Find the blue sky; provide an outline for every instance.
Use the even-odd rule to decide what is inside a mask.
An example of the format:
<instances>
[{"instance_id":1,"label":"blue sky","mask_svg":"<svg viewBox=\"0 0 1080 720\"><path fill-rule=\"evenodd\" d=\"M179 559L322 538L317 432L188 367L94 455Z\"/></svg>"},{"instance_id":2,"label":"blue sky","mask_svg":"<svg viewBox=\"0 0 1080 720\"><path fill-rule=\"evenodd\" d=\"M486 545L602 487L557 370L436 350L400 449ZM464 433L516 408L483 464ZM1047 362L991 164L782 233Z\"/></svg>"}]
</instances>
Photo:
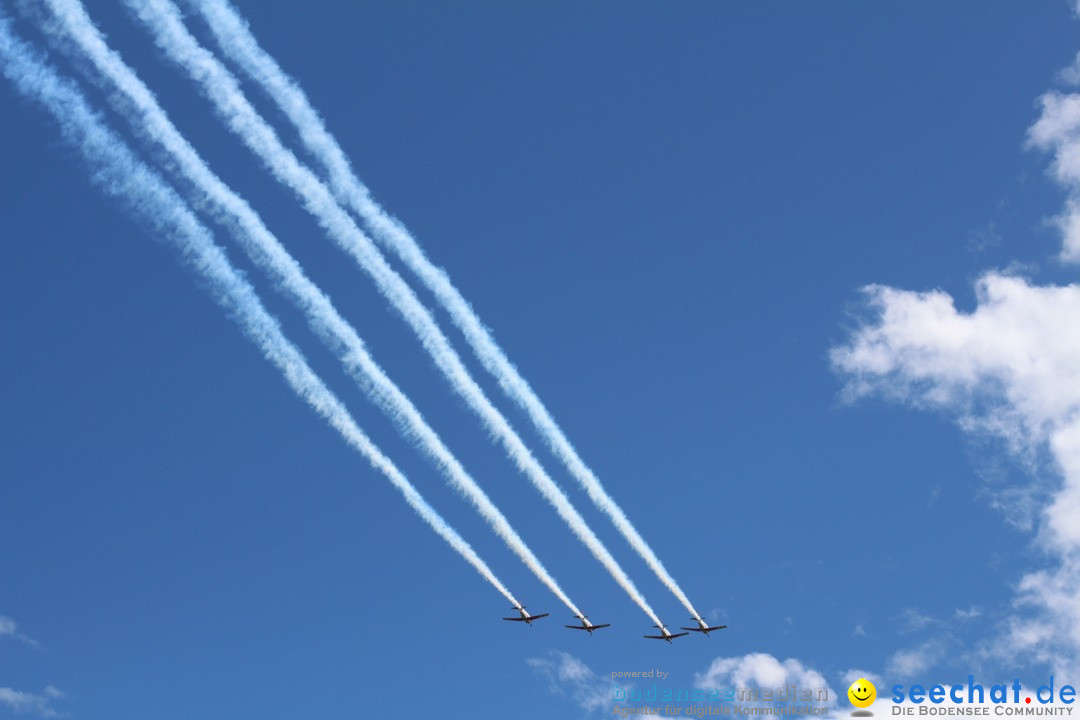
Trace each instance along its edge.
<instances>
[{"instance_id":1,"label":"blue sky","mask_svg":"<svg viewBox=\"0 0 1080 720\"><path fill-rule=\"evenodd\" d=\"M299 81L379 202L401 220L460 289L702 614L730 628L669 646L641 639L650 623L495 445L382 295L220 122L207 102L119 3L90 2L86 10L214 170L258 211L580 607L612 628L584 638L564 628L568 613L339 369L294 310L220 228L209 226L305 355L362 426L530 610L553 614L530 628L502 622L508 603L418 519L397 492L300 401L149 226L91 184L87 166L42 108L0 83L0 330L6 340L0 358L0 717L258 716L583 717L608 714L611 672L662 668L673 686L769 675L767 658L786 662L788 677L819 677L842 691L853 668L891 682L944 681L976 672L1039 683L1050 672L1080 674L1080 611L1046 609L1076 586L1071 425L1077 407L1068 285L1076 272L1065 217L1077 185L1066 81L1058 73L1076 58L1075 21L1067 3L832 4L491 3L238 3L264 47ZM486 389L665 622L675 628L688 615L583 493L472 355L435 300L396 261ZM50 50L50 63L79 82L107 122L147 160L153 159L66 54ZM266 97L246 84L251 99L294 148L300 141ZM2 4L20 37L47 47L37 19ZM210 32L193 16L187 26L213 50Z\"/></svg>"}]
</instances>

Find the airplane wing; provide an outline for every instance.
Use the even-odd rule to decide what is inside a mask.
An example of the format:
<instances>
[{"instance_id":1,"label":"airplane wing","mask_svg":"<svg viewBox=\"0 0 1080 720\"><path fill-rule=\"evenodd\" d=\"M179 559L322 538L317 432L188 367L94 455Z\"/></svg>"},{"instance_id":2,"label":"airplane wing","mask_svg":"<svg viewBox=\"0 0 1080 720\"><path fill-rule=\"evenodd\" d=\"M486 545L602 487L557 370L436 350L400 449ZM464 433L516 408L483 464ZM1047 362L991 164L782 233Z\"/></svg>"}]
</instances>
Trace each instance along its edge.
<instances>
[{"instance_id":1,"label":"airplane wing","mask_svg":"<svg viewBox=\"0 0 1080 720\"><path fill-rule=\"evenodd\" d=\"M509 621L513 621L524 622L525 620L526 619L519 617L515 617L517 618L501 618L504 620Z\"/></svg>"},{"instance_id":2,"label":"airplane wing","mask_svg":"<svg viewBox=\"0 0 1080 720\"><path fill-rule=\"evenodd\" d=\"M599 624L597 625L593 625L592 628L595 629L606 628L612 626L609 624Z\"/></svg>"},{"instance_id":3,"label":"airplane wing","mask_svg":"<svg viewBox=\"0 0 1080 720\"><path fill-rule=\"evenodd\" d=\"M690 631L695 632L709 632L717 630L726 628L726 625L712 627L700 628L681 627L682 630Z\"/></svg>"},{"instance_id":4,"label":"airplane wing","mask_svg":"<svg viewBox=\"0 0 1080 720\"><path fill-rule=\"evenodd\" d=\"M667 638L666 636L660 635L658 636L654 636L644 635L643 638L666 640Z\"/></svg>"},{"instance_id":5,"label":"airplane wing","mask_svg":"<svg viewBox=\"0 0 1080 720\"><path fill-rule=\"evenodd\" d=\"M588 630L589 628L583 625L581 626L567 625L563 626L569 629Z\"/></svg>"},{"instance_id":6,"label":"airplane wing","mask_svg":"<svg viewBox=\"0 0 1080 720\"><path fill-rule=\"evenodd\" d=\"M672 639L688 635L688 633L686 632L681 632L683 633L671 634L670 637Z\"/></svg>"},{"instance_id":7,"label":"airplane wing","mask_svg":"<svg viewBox=\"0 0 1080 720\"><path fill-rule=\"evenodd\" d=\"M541 614L533 615L529 619L534 620L542 618L549 616L549 613L545 613Z\"/></svg>"}]
</instances>

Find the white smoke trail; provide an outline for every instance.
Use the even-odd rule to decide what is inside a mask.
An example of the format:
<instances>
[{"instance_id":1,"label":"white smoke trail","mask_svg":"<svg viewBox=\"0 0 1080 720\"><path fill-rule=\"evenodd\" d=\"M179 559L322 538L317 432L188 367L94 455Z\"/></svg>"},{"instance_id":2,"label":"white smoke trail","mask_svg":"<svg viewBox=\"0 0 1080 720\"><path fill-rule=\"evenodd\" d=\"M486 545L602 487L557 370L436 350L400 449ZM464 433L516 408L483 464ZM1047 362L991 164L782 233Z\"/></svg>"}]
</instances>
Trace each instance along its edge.
<instances>
[{"instance_id":1,"label":"white smoke trail","mask_svg":"<svg viewBox=\"0 0 1080 720\"><path fill-rule=\"evenodd\" d=\"M144 83L109 45L76 0L45 0L57 22L43 21L44 30L61 46L72 40L76 49L107 81L120 112L134 129L162 149L166 155L164 165L175 168L195 189L195 203L228 228L253 262L266 271L278 288L304 313L313 332L330 348L369 397L393 420L400 432L432 459L447 476L454 488L470 501L498 535L524 563L576 616L581 613L506 519L424 419L420 412L369 354L361 338L271 232L251 206L217 177L173 124Z\"/></svg>"},{"instance_id":2,"label":"white smoke trail","mask_svg":"<svg viewBox=\"0 0 1080 720\"><path fill-rule=\"evenodd\" d=\"M77 87L41 61L29 45L15 36L6 17L0 16L0 72L26 97L42 105L58 122L64 141L80 152L91 168L93 181L107 194L115 197L153 228L154 233L174 243L183 257L209 284L217 300L270 362L280 370L289 386L378 471L386 476L420 517L508 600L518 606L518 602L470 546L426 501L392 462L369 440L342 404L312 370L299 350L286 339L277 321L264 308L252 287L237 273L211 235L169 185L134 155L122 140L102 124Z\"/></svg>"},{"instance_id":3,"label":"white smoke trail","mask_svg":"<svg viewBox=\"0 0 1080 720\"><path fill-rule=\"evenodd\" d=\"M222 51L265 91L297 128L305 146L325 168L333 191L341 203L363 220L376 240L395 253L441 302L485 368L498 382L506 394L524 410L553 452L565 465L600 510L605 513L663 583L696 618L700 617L685 594L623 511L584 462L529 384L521 375L444 271L431 262L405 227L385 212L355 174L346 156L296 81L286 75L274 59L262 49L246 23L227 0L185 0L201 13Z\"/></svg>"},{"instance_id":4,"label":"white smoke trail","mask_svg":"<svg viewBox=\"0 0 1080 720\"><path fill-rule=\"evenodd\" d=\"M278 180L295 191L306 209L313 214L335 242L353 257L372 277L379 289L402 315L455 389L481 418L487 428L503 445L508 455L552 505L571 529L641 609L658 625L659 619L625 572L588 526L561 489L545 472L504 417L491 403L472 377L430 314L411 289L388 264L369 239L338 204L326 186L281 143L275 132L249 103L232 74L187 31L177 7L168 0L124 0L134 16L148 28L157 46L197 83L230 129L259 157Z\"/></svg>"}]
</instances>

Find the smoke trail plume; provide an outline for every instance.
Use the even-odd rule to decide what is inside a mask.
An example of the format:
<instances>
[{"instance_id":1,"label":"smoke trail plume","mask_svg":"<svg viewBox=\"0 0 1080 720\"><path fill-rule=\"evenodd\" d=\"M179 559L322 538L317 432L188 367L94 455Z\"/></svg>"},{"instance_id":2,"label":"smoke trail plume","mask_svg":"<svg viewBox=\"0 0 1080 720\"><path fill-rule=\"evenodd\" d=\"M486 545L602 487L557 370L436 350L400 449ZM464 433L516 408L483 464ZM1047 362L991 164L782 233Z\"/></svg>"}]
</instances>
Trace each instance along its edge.
<instances>
[{"instance_id":1,"label":"smoke trail plume","mask_svg":"<svg viewBox=\"0 0 1080 720\"><path fill-rule=\"evenodd\" d=\"M425 500L392 462L365 435L343 405L312 370L299 350L286 339L277 321L264 308L252 287L237 273L211 235L169 185L135 156L122 140L102 124L76 86L43 63L29 45L14 35L8 19L0 15L0 71L23 96L42 105L55 119L67 144L79 151L89 165L94 183L107 194L116 198L151 227L155 234L176 245L184 260L209 284L217 301L272 364L280 370L290 388L333 427L351 447L367 459L373 468L386 476L420 517L508 600L517 606L518 602L470 546Z\"/></svg>"},{"instance_id":2,"label":"smoke trail plume","mask_svg":"<svg viewBox=\"0 0 1080 720\"><path fill-rule=\"evenodd\" d=\"M508 455L537 488L590 551L638 606L658 625L659 619L625 572L588 526L563 492L545 472L502 414L494 407L472 377L430 314L411 289L388 264L369 239L338 204L326 186L281 143L274 131L249 103L231 73L187 31L176 5L168 0L124 0L133 15L148 28L157 46L197 83L230 129L263 161L278 180L296 192L305 208L314 215L332 239L355 259L372 277L379 289L402 315L455 389L480 417L486 427L503 445Z\"/></svg>"},{"instance_id":3,"label":"smoke trail plume","mask_svg":"<svg viewBox=\"0 0 1080 720\"><path fill-rule=\"evenodd\" d=\"M314 333L327 345L374 403L394 422L401 434L409 439L444 472L454 488L471 502L497 534L524 563L576 616L581 613L506 519L424 419L420 412L369 354L361 338L271 232L251 206L217 177L173 124L144 83L106 42L79 2L72 0L46 0L56 22L44 21L45 31L63 47L73 41L76 50L105 80L119 110L137 133L141 134L164 153L164 166L173 167L195 189L194 203L227 228L256 265L266 271L278 289L303 312Z\"/></svg>"},{"instance_id":4,"label":"smoke trail plume","mask_svg":"<svg viewBox=\"0 0 1080 720\"><path fill-rule=\"evenodd\" d=\"M600 510L605 513L663 583L696 618L700 617L685 594L626 515L582 459L529 384L521 375L444 271L431 262L405 227L385 212L354 173L346 156L300 88L260 46L246 23L227 0L185 0L201 13L222 51L268 94L296 127L306 148L325 168L332 189L339 201L364 221L376 241L396 254L438 299L462 333L485 368L497 381L507 395L524 410L552 451L564 464Z\"/></svg>"}]
</instances>

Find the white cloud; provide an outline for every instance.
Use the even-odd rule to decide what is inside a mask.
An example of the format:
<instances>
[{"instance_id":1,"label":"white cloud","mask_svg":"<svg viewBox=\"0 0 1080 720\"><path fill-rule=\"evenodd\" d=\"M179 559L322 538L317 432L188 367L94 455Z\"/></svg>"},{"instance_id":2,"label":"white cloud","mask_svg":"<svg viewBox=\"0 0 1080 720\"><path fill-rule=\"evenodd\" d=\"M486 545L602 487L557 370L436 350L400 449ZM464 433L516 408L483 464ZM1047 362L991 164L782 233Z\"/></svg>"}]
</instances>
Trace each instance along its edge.
<instances>
[{"instance_id":1,"label":"white cloud","mask_svg":"<svg viewBox=\"0 0 1080 720\"><path fill-rule=\"evenodd\" d=\"M1042 109L1041 116L1028 132L1028 142L1031 146L1052 152L1051 174L1069 193L1064 209L1056 219L1063 241L1061 259L1070 262L1080 261L1080 94L1049 92L1040 97ZM1071 68L1063 72L1067 75L1073 72ZM1074 65L1079 73L1080 67Z\"/></svg>"},{"instance_id":2,"label":"white cloud","mask_svg":"<svg viewBox=\"0 0 1080 720\"><path fill-rule=\"evenodd\" d=\"M775 689L794 684L802 690L826 690L828 699L823 704L835 708L841 699L820 672L795 659L780 660L766 653L751 653L743 656L719 657L713 660L705 671L695 674L693 686L706 691L738 688ZM591 714L597 710L607 715L615 704L613 689L616 682L622 691L630 694L634 687L632 683L599 676L577 657L561 651L551 651L547 657L527 659L527 665L548 681L550 693L568 699ZM846 692L847 686L856 679L864 677L876 683L882 683L880 675L865 670L851 670L844 676L851 675L841 692Z\"/></svg>"},{"instance_id":3,"label":"white cloud","mask_svg":"<svg viewBox=\"0 0 1080 720\"><path fill-rule=\"evenodd\" d=\"M966 431L977 436L998 438L1030 473L1030 483L995 488L996 504L1009 511L1010 522L1033 533L1035 545L1046 552L1049 564L1026 574L1017 582L1013 616L1004 621L1002 640L986 642L979 654L1012 662L1018 654L1062 672L1080 673L1080 289L1079 285L1039 286L1015 275L989 271L976 283L977 305L971 313L958 312L951 296L941 291L915 292L874 285L865 289L867 304L875 315L855 332L848 343L831 351L832 364L847 380L844 394L849 400L872 394L917 407L946 412ZM1040 115L1027 133L1028 146L1051 152L1050 175L1067 193L1062 212L1055 219L1061 233L1061 260L1080 263L1080 93L1051 92L1040 97ZM917 648L896 653L891 662L898 668L914 668L932 655ZM1080 53L1071 67L1060 72L1061 81L1080 85ZM961 622L979 616L977 608L955 613ZM1080 0L1074 0L1074 9L1080 17Z\"/></svg>"},{"instance_id":4,"label":"white cloud","mask_svg":"<svg viewBox=\"0 0 1080 720\"><path fill-rule=\"evenodd\" d=\"M1068 67L1061 70L1058 74L1058 80L1064 84L1073 86L1080 85L1080 53L1078 53L1072 64Z\"/></svg>"},{"instance_id":5,"label":"white cloud","mask_svg":"<svg viewBox=\"0 0 1080 720\"><path fill-rule=\"evenodd\" d=\"M18 690L8 687L0 687L0 708L6 708L17 714L31 715L47 718L59 717L59 713L55 709L52 703L65 697L64 693L53 685L47 685L41 695ZM11 618L6 616L0 616L0 639L9 637L36 648L40 647L38 642L19 632L17 623Z\"/></svg>"},{"instance_id":6,"label":"white cloud","mask_svg":"<svg viewBox=\"0 0 1080 720\"><path fill-rule=\"evenodd\" d=\"M1009 623L1004 646L987 652L1005 657L1015 651L1059 667L1080 669L1080 559L1080 286L1036 286L1019 277L988 273L977 282L977 306L971 313L958 312L951 297L942 291L914 292L874 285L866 290L869 305L877 315L854 333L849 343L832 351L833 365L848 378L845 394L851 399L873 393L920 408L947 411L969 432L996 436L1038 473L1035 486L1050 488L1036 514L1036 541L1056 562L1023 578L1018 585L1017 614ZM891 660L898 669L915 667L928 656L917 649L900 653ZM1022 488L1009 488L1013 499L1035 502ZM1041 456L1049 457L1050 463L1034 462ZM1080 103L1074 121L1080 124Z\"/></svg>"},{"instance_id":7,"label":"white cloud","mask_svg":"<svg viewBox=\"0 0 1080 720\"><path fill-rule=\"evenodd\" d=\"M995 223L992 221L985 226L977 230L971 231L968 234L967 248L974 253L980 253L988 249L995 247L1000 246L1002 242L1002 238L996 227Z\"/></svg>"},{"instance_id":8,"label":"white cloud","mask_svg":"<svg viewBox=\"0 0 1080 720\"><path fill-rule=\"evenodd\" d=\"M966 622L978 618L982 613L981 609L977 606L973 605L966 609L958 608L953 615L955 619L960 622Z\"/></svg>"},{"instance_id":9,"label":"white cloud","mask_svg":"<svg viewBox=\"0 0 1080 720\"><path fill-rule=\"evenodd\" d=\"M1022 278L988 272L976 284L978 306L973 313L958 313L951 297L942 291L912 292L876 285L865 289L868 305L878 316L857 331L849 344L831 351L834 366L849 377L846 393L849 398L876 393L920 407L944 409L956 413L970 429L982 429L1005 437L1018 451L1034 442L1049 442L1052 429L1071 419L1080 405L1080 325L1074 321L1080 311L1080 287L1075 285L1043 287L1030 285Z\"/></svg>"},{"instance_id":10,"label":"white cloud","mask_svg":"<svg viewBox=\"0 0 1080 720\"><path fill-rule=\"evenodd\" d=\"M1019 584L1016 605L1019 613L1008 620L1007 642L1003 645L990 646L986 650L987 654L1007 658L1013 653L1022 652L1054 668L1060 676L1074 677L1080 666L1080 565L1075 554L1062 561L1062 565L1026 574Z\"/></svg>"},{"instance_id":11,"label":"white cloud","mask_svg":"<svg viewBox=\"0 0 1080 720\"><path fill-rule=\"evenodd\" d=\"M695 686L708 690L732 687L745 687L778 688L794 682L802 688L829 688L828 684L820 673L794 659L781 661L770 655L763 653L752 653L747 655L736 657L716 658L705 672L695 675ZM830 698L834 695L830 688Z\"/></svg>"},{"instance_id":12,"label":"white cloud","mask_svg":"<svg viewBox=\"0 0 1080 720\"><path fill-rule=\"evenodd\" d=\"M899 650L890 657L886 664L886 675L892 677L907 678L924 675L926 671L935 665L942 659L945 649L944 644L937 640L929 640L915 647Z\"/></svg>"},{"instance_id":13,"label":"white cloud","mask_svg":"<svg viewBox=\"0 0 1080 720\"><path fill-rule=\"evenodd\" d=\"M902 632L918 632L932 625L940 625L941 621L920 612L913 608L907 608L901 614L900 619L902 623L901 628Z\"/></svg>"},{"instance_id":14,"label":"white cloud","mask_svg":"<svg viewBox=\"0 0 1080 720\"><path fill-rule=\"evenodd\" d=\"M555 695L567 698L583 709L590 713L596 710L609 709L613 702L613 691L612 682L597 675L584 662L570 654L559 651L552 651L547 658L531 658L526 661L529 666L548 681L549 689Z\"/></svg>"},{"instance_id":15,"label":"white cloud","mask_svg":"<svg viewBox=\"0 0 1080 720\"><path fill-rule=\"evenodd\" d=\"M48 718L59 717L59 713L52 707L51 700L58 699L64 695L54 687L48 686L42 695L34 694L0 686L0 707L6 707L18 714L34 715L39 717Z\"/></svg>"},{"instance_id":16,"label":"white cloud","mask_svg":"<svg viewBox=\"0 0 1080 720\"><path fill-rule=\"evenodd\" d=\"M36 648L40 648L40 644L35 640L18 631L18 627L16 623L12 618L5 616L0 616L0 638L9 637L16 639L26 644Z\"/></svg>"}]
</instances>

